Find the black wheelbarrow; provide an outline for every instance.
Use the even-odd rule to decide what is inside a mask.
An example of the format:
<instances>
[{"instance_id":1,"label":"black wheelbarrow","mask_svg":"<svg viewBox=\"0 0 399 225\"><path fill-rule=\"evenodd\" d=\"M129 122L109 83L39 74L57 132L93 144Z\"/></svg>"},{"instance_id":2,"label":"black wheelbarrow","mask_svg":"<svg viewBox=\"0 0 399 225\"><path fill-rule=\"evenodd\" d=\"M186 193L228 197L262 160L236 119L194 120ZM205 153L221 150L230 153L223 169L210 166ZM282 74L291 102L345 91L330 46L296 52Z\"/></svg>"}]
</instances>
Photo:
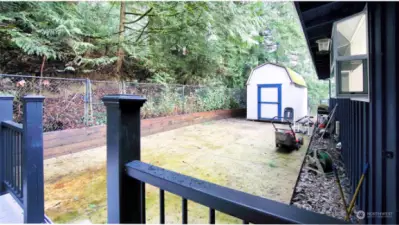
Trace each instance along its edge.
<instances>
[{"instance_id":1,"label":"black wheelbarrow","mask_svg":"<svg viewBox=\"0 0 399 225\"><path fill-rule=\"evenodd\" d=\"M292 122L282 117L277 117L277 116L272 119L272 124L275 130L275 141L276 147L283 147L285 148L299 150L300 148L303 144L303 138L301 137L297 137L293 129L292 128ZM276 127L276 123L278 123L278 127Z\"/></svg>"}]
</instances>

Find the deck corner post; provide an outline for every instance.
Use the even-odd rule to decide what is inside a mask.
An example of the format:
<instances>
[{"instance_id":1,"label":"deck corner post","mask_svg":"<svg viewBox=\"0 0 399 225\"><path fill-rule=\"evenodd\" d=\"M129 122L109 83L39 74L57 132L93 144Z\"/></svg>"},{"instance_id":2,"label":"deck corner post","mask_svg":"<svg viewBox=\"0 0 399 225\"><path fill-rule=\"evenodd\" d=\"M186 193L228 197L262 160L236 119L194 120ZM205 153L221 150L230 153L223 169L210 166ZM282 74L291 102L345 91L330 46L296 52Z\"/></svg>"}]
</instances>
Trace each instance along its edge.
<instances>
[{"instance_id":1,"label":"deck corner post","mask_svg":"<svg viewBox=\"0 0 399 225\"><path fill-rule=\"evenodd\" d=\"M11 120L13 119L13 98L15 97L8 95L0 95L0 146L0 193L4 192L5 190L4 185L3 187L4 175L5 168L4 155L4 147L2 142L3 136L1 129L1 123L2 121Z\"/></svg>"},{"instance_id":2,"label":"deck corner post","mask_svg":"<svg viewBox=\"0 0 399 225\"><path fill-rule=\"evenodd\" d=\"M44 185L43 162L43 106L44 96L28 95L23 97L23 129L22 146L23 156L22 160L23 200L24 223L44 223Z\"/></svg>"},{"instance_id":3,"label":"deck corner post","mask_svg":"<svg viewBox=\"0 0 399 225\"><path fill-rule=\"evenodd\" d=\"M134 160L140 160L141 156L140 141L140 109L146 101L142 96L117 94L104 96L102 99L106 107L107 115L107 192L108 218L108 223L120 224L121 223L141 223L142 211L140 197L142 185L140 181L130 178L125 172L125 164Z\"/></svg>"}]
</instances>

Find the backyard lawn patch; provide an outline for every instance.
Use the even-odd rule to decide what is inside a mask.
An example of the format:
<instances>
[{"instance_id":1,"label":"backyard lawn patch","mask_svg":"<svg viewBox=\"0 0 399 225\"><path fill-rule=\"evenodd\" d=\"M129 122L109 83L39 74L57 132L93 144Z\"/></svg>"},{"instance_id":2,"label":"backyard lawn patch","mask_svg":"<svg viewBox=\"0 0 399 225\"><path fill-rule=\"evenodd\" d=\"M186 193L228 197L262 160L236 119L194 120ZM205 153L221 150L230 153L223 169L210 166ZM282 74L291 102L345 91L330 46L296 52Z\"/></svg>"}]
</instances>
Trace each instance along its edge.
<instances>
[{"instance_id":1,"label":"backyard lawn patch","mask_svg":"<svg viewBox=\"0 0 399 225\"><path fill-rule=\"evenodd\" d=\"M288 204L294 187L307 146L307 139L301 150L288 153L283 153L276 151L274 143L274 131L270 124L266 123L253 122L239 119L229 119L212 122L212 124L199 124L153 135L142 138L142 161L190 176L242 191ZM88 219L93 223L106 223L106 147L86 151L45 161L45 199L47 215L57 223L80 221ZM146 184L146 218L148 223L159 223L159 189ZM181 223L181 197L165 192L165 214L167 223ZM209 209L204 206L188 201L188 223L208 223ZM216 212L216 223L241 223L241 221L230 216Z\"/></svg>"}]
</instances>

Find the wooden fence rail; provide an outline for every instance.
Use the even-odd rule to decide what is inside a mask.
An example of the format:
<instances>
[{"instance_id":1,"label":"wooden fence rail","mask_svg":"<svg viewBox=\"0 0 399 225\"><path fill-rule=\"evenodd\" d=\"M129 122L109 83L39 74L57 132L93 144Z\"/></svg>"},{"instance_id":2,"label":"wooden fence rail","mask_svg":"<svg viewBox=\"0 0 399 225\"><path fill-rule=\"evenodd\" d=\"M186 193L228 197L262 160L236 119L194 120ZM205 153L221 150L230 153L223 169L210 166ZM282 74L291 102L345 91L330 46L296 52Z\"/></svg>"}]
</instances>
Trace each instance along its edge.
<instances>
[{"instance_id":1,"label":"wooden fence rail","mask_svg":"<svg viewBox=\"0 0 399 225\"><path fill-rule=\"evenodd\" d=\"M47 159L64 155L78 152L106 145L106 125L102 126L97 126L84 128L59 131L55 131L44 133L44 158ZM141 125L141 132L142 136L145 136L157 133L171 130L190 125L201 123L208 121L237 117L245 117L246 109L232 109L230 110L219 110L172 116L147 119L142 120Z\"/></svg>"}]
</instances>

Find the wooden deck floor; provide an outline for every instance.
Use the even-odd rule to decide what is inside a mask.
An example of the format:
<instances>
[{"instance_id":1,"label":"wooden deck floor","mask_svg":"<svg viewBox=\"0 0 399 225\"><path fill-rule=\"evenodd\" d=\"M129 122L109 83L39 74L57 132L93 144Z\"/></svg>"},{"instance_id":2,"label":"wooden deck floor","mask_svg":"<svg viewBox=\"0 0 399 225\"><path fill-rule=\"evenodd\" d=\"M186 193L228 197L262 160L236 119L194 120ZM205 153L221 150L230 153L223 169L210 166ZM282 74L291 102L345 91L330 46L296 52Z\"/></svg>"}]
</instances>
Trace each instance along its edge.
<instances>
[{"instance_id":1,"label":"wooden deck floor","mask_svg":"<svg viewBox=\"0 0 399 225\"><path fill-rule=\"evenodd\" d=\"M21 207L20 206L10 194L5 194L0 196L0 224L12 224L16 223L19 224L23 223L23 211Z\"/></svg>"}]
</instances>

